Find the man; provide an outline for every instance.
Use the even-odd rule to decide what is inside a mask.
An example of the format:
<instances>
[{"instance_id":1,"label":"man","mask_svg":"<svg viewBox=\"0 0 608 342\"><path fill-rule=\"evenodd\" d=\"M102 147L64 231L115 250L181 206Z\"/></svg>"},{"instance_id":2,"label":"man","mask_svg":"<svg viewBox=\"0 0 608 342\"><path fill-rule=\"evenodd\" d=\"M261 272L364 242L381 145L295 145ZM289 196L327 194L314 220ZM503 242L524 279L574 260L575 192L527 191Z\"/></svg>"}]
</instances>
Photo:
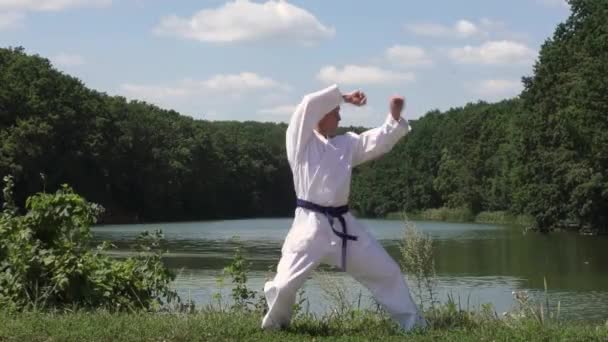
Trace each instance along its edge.
<instances>
[{"instance_id":1,"label":"man","mask_svg":"<svg viewBox=\"0 0 608 342\"><path fill-rule=\"evenodd\" d=\"M298 200L293 224L284 242L281 256L274 279L266 283L264 289L269 309L262 322L262 329L281 329L289 324L296 293L314 269L322 262L340 267L369 289L376 299L404 329L409 330L417 326L423 327L425 323L412 299L407 285L398 265L384 249L348 211L348 201L352 168L387 153L410 129L407 121L400 116L404 106L404 99L396 96L390 100L390 112L383 125L360 134L350 133L334 137L340 118L340 104L344 102L358 106L366 105L366 95L359 90L343 96L336 84L319 91L306 95L296 109L290 121L286 134L286 147L288 160L293 174L295 190Z\"/></svg>"}]
</instances>

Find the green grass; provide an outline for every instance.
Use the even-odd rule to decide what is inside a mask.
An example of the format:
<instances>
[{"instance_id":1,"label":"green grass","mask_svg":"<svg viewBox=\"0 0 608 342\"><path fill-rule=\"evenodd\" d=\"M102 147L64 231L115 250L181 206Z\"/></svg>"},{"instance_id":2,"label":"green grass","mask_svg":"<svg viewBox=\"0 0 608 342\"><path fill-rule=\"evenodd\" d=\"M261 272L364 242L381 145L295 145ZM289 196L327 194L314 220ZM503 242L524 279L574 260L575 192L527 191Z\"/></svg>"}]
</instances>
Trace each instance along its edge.
<instances>
[{"instance_id":1,"label":"green grass","mask_svg":"<svg viewBox=\"0 0 608 342\"><path fill-rule=\"evenodd\" d=\"M295 319L287 330L275 332L264 332L259 327L261 319L260 314L227 312L199 312L192 314L164 313L133 313L83 312L55 314L29 312L16 314L0 313L0 341L215 341L219 340L290 341L328 340L337 341L358 340L369 341L435 341L439 340L466 341L608 341L608 329L606 325L586 323L554 323L541 325L532 320L518 321L488 320L478 324L472 319L449 324L442 323L440 327L403 334L388 318L372 313L352 312L341 317L327 317L318 319L311 317L302 317Z\"/></svg>"}]
</instances>

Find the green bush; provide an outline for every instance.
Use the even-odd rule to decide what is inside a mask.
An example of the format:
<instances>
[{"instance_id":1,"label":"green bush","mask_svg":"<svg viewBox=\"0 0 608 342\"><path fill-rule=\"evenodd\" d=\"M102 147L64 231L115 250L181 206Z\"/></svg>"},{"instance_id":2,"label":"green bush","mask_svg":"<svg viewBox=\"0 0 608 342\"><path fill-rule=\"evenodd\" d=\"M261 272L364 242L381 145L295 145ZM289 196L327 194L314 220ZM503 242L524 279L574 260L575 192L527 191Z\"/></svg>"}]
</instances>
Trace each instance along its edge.
<instances>
[{"instance_id":1,"label":"green bush","mask_svg":"<svg viewBox=\"0 0 608 342\"><path fill-rule=\"evenodd\" d=\"M400 250L400 265L403 271L411 277L415 285L413 289L419 300L419 305L422 310L427 299L430 307L434 307L435 303L437 282L435 265L433 240L431 236L418 231L415 225L404 215L405 227L399 248Z\"/></svg>"},{"instance_id":2,"label":"green bush","mask_svg":"<svg viewBox=\"0 0 608 342\"><path fill-rule=\"evenodd\" d=\"M76 307L83 308L103 308L116 311L158 308L164 302L179 301L177 294L168 287L175 275L162 264L160 246L161 232L143 233L138 240L138 255L122 260L113 259L101 252L113 246L106 241L95 250L91 248L91 226L103 211L101 206L88 202L73 191L69 186L65 185L54 194L40 193L28 198L26 202L26 214L19 215L12 198L12 177L5 177L4 200L4 209L0 217L0 306L14 310Z\"/></svg>"}]
</instances>

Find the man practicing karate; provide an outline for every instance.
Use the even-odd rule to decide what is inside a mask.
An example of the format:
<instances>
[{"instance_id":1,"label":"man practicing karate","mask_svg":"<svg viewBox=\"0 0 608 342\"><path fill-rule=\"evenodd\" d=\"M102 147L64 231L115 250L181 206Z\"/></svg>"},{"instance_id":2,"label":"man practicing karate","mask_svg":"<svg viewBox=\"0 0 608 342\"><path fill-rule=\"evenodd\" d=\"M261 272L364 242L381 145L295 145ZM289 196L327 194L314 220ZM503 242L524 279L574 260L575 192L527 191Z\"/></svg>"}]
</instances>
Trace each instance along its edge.
<instances>
[{"instance_id":1,"label":"man practicing karate","mask_svg":"<svg viewBox=\"0 0 608 342\"><path fill-rule=\"evenodd\" d=\"M387 153L410 129L407 121L400 115L405 105L402 97L393 97L390 102L390 112L383 125L358 135L350 132L344 135L334 136L340 119L340 104L344 102L358 106L366 105L366 95L359 91L342 95L337 84L304 96L291 118L286 134L286 144L287 156L293 175L295 190L298 199L293 224L284 242L281 256L274 279L265 283L264 290L268 305L268 311L262 322L262 329L281 329L289 324L297 291L320 262L338 266L368 288L377 300L406 331L418 326L425 327L425 322L412 298L408 287L398 265L368 231L347 211L352 168Z\"/></svg>"}]
</instances>

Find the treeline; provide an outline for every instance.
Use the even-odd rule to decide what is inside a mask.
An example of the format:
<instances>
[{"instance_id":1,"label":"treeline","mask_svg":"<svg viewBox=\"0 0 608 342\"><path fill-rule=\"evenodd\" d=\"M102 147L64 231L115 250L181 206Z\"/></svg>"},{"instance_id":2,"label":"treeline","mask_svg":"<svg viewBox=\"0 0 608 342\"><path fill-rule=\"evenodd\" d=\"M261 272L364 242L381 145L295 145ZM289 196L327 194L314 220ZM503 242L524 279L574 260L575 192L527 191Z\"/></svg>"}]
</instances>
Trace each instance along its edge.
<instances>
[{"instance_id":1,"label":"treeline","mask_svg":"<svg viewBox=\"0 0 608 342\"><path fill-rule=\"evenodd\" d=\"M517 129L516 120L522 113L520 100L509 100L495 104L479 103L443 112L435 111L428 113L421 119L412 124L413 128L406 141L397 145L389 156L357 169L352 195L358 211L366 215L382 216L389 212L404 210L409 212L423 209L444 207L469 209L473 212L505 210L512 208L514 203L513 191L517 186L517 147L513 138Z\"/></svg>"},{"instance_id":2,"label":"treeline","mask_svg":"<svg viewBox=\"0 0 608 342\"><path fill-rule=\"evenodd\" d=\"M213 122L192 119L145 103L111 96L88 89L79 80L54 70L47 59L26 54L21 48L0 49L0 175L13 174L16 182L16 198L22 203L27 195L45 189L54 190L62 183L68 183L89 200L104 205L108 211L104 220L118 222L203 219L291 215L294 207L293 186L284 148L285 124L246 122ZM439 207L465 208L473 212L498 211L533 215L540 229L548 229L563 221L605 230L608 225L608 32L608 2L601 0L572 0L572 14L543 45L532 76L523 78L524 90L519 97L493 104L480 102L444 112L432 111L412 123L414 130L386 157L355 170L351 204L361 215L378 216L401 210L414 211Z\"/></svg>"},{"instance_id":3,"label":"treeline","mask_svg":"<svg viewBox=\"0 0 608 342\"><path fill-rule=\"evenodd\" d=\"M391 156L361 169L354 185L354 201L363 213L377 215L405 209L409 211L437 207L466 208L475 213L482 211L508 211L515 214L528 214L534 217L539 229L544 230L564 224L607 231L608 225L608 20L608 0L571 0L570 4L572 12L568 20L557 27L553 37L543 44L532 76L523 78L524 90L518 98L494 104L478 103L440 113L430 112L417 122L406 143L399 144Z\"/></svg>"},{"instance_id":4,"label":"treeline","mask_svg":"<svg viewBox=\"0 0 608 342\"><path fill-rule=\"evenodd\" d=\"M53 191L63 183L68 183L89 200L103 205L106 209L105 221L121 222L226 218L288 214L293 206L292 182L283 147L285 125L251 122L244 123L199 121L138 101L127 102L123 97L113 97L88 89L78 80L55 70L45 58L26 55L21 48L0 50L0 175L12 174L15 178L17 203L23 203L27 195L47 189Z\"/></svg>"}]
</instances>

